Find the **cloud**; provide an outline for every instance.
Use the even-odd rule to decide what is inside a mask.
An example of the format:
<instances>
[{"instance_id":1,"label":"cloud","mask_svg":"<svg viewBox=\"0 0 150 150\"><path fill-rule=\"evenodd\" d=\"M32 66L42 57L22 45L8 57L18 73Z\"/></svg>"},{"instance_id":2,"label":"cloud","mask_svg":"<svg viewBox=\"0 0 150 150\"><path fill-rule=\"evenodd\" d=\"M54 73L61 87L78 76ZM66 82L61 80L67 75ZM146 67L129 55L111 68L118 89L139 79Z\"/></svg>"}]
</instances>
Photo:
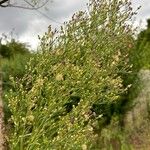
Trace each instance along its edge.
<instances>
[{"instance_id":1,"label":"cloud","mask_svg":"<svg viewBox=\"0 0 150 150\"><path fill-rule=\"evenodd\" d=\"M0 8L0 29L1 33L2 31L4 32L12 30L14 28L15 28L17 32L21 34L26 31L27 28L29 24L28 25L29 21L34 17L32 17L26 13L26 14L21 10L16 9L12 8Z\"/></svg>"},{"instance_id":2,"label":"cloud","mask_svg":"<svg viewBox=\"0 0 150 150\"><path fill-rule=\"evenodd\" d=\"M63 0L64 1L60 0L55 0L54 3L53 2L51 6L50 4L49 11L49 15L55 17L56 19L65 18L69 16L75 12L81 9L85 9L85 5L87 1L87 0Z\"/></svg>"},{"instance_id":3,"label":"cloud","mask_svg":"<svg viewBox=\"0 0 150 150\"><path fill-rule=\"evenodd\" d=\"M81 0L53 0L55 1L46 6L49 9L46 11L43 9L39 10L40 12L33 10L27 10L15 8L0 8L0 33L7 33L13 30L13 28L16 34L17 34L19 39L23 40L26 42L30 41L30 44L32 40L32 45L36 45L34 44L37 43L37 36L38 34L42 34L45 31L47 31L47 27L51 24L54 27L59 27L64 21L68 20L68 18L72 16L73 13L81 9L84 9L85 7L85 2L86 4L87 0L79 1Z\"/></svg>"},{"instance_id":4,"label":"cloud","mask_svg":"<svg viewBox=\"0 0 150 150\"><path fill-rule=\"evenodd\" d=\"M149 17L150 19L150 10L149 12L150 8L150 5L149 0L132 0L134 9L138 8L137 7L141 6L141 9L139 10L137 15L136 16L136 21L141 24L142 24L141 27L142 28L146 26L146 21Z\"/></svg>"},{"instance_id":5,"label":"cloud","mask_svg":"<svg viewBox=\"0 0 150 150\"><path fill-rule=\"evenodd\" d=\"M87 1L89 0L53 0L53 3L50 3L46 6L48 10L40 9L41 12L40 12L33 10L28 10L13 8L0 8L0 33L7 33L11 31L13 29L15 29L16 35L17 33L19 40L20 38L22 41L29 42L34 48L37 43L37 35L40 34L44 33L49 25L52 24L53 27L59 27L63 22L67 20L71 17L73 13L79 10L85 10ZM137 16L137 21L138 23L141 19L146 25L145 18L146 18L150 17L150 12L149 14L150 6L149 0L132 0L134 8L136 8L141 5L142 7ZM17 0L12 0L15 1Z\"/></svg>"}]
</instances>

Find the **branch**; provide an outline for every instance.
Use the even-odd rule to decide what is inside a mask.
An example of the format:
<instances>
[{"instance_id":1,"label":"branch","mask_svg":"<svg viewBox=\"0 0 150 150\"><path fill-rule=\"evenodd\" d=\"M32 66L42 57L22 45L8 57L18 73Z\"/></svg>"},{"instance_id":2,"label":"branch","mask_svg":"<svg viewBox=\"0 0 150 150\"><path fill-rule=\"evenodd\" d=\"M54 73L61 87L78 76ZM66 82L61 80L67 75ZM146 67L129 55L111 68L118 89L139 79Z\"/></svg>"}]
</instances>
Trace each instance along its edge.
<instances>
[{"instance_id":1,"label":"branch","mask_svg":"<svg viewBox=\"0 0 150 150\"><path fill-rule=\"evenodd\" d=\"M5 5L2 5L5 3L10 1L8 0L3 0L1 1L0 2L0 7L7 7L8 5L9 4Z\"/></svg>"},{"instance_id":2,"label":"branch","mask_svg":"<svg viewBox=\"0 0 150 150\"><path fill-rule=\"evenodd\" d=\"M0 0L0 5L2 5L4 3L8 2L10 0L2 0L1 2Z\"/></svg>"},{"instance_id":3,"label":"branch","mask_svg":"<svg viewBox=\"0 0 150 150\"><path fill-rule=\"evenodd\" d=\"M41 5L37 7L36 7L30 3L26 0L23 0L29 5L33 7L27 7L19 5L14 5L9 3L10 0L3 0L1 1L0 2L0 7L14 7L19 8L32 10L36 10L41 8L48 3L49 0L47 0ZM2 5L5 3L8 2L8 4L6 5Z\"/></svg>"},{"instance_id":4,"label":"branch","mask_svg":"<svg viewBox=\"0 0 150 150\"><path fill-rule=\"evenodd\" d=\"M5 7L12 7L25 9L32 10L38 9L40 8L27 7L16 5L10 4L7 6Z\"/></svg>"},{"instance_id":5,"label":"branch","mask_svg":"<svg viewBox=\"0 0 150 150\"><path fill-rule=\"evenodd\" d=\"M30 6L32 7L27 7L19 5L8 4L6 5L0 5L2 7L12 7L25 9L32 10L36 10L41 8L47 4L49 0L47 0L41 5L37 7L36 7L32 4L26 0L23 0ZM1 2L5 3L3 1L7 2L10 0L4 0Z\"/></svg>"},{"instance_id":6,"label":"branch","mask_svg":"<svg viewBox=\"0 0 150 150\"><path fill-rule=\"evenodd\" d=\"M32 4L26 0L24 0L28 5L32 6L32 9L40 9L41 8L47 4L49 0L47 0L40 6L36 7Z\"/></svg>"}]
</instances>

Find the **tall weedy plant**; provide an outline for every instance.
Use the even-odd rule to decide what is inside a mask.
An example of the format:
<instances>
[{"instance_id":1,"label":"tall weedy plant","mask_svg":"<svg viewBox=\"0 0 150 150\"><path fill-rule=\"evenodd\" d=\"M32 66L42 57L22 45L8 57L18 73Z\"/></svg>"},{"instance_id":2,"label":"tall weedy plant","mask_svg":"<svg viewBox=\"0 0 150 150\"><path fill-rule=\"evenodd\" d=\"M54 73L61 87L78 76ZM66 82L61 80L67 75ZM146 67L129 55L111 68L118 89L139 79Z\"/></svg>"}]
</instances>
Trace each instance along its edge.
<instances>
[{"instance_id":1,"label":"tall weedy plant","mask_svg":"<svg viewBox=\"0 0 150 150\"><path fill-rule=\"evenodd\" d=\"M10 120L13 125L10 135L9 145L12 149L19 150L25 149L29 150L40 149L50 150L57 149L57 150L88 149L97 148L98 146L96 142L100 134L100 130L109 119L110 119L113 112L113 106L119 103L122 95L128 90L129 85L123 85L123 77L130 74L131 68L129 64L128 55L131 48L133 46L132 29L127 23L131 18L134 13L132 12L131 3L127 0L122 1L116 0L90 0L85 12L81 11L73 15L72 20L62 26L60 31L54 31L49 27L48 32L41 38L41 45L36 55L31 59L26 68L26 74L23 78L16 80L12 79L14 84L14 89L10 91L10 94L5 96L9 100L9 105L12 115Z\"/></svg>"}]
</instances>

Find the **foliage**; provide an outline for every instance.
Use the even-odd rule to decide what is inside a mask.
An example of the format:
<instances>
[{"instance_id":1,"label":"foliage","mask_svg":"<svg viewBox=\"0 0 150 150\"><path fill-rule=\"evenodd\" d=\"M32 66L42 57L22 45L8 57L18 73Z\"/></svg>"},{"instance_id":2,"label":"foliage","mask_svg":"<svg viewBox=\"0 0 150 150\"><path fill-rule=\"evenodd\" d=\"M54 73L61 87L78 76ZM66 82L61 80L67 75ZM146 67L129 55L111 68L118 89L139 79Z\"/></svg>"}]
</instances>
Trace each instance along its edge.
<instances>
[{"instance_id":1,"label":"foliage","mask_svg":"<svg viewBox=\"0 0 150 150\"><path fill-rule=\"evenodd\" d=\"M129 63L128 55L133 44L132 32L131 28L127 23L134 13L132 12L131 3L126 0L122 1L114 0L110 1L100 0L90 0L88 7L88 11L74 14L71 21L63 26L60 31L53 31L50 27L48 31L41 39L41 44L39 52L31 58L26 68L26 73L23 78L15 80L12 77L13 89L4 97L8 100L10 110L12 114L10 122L13 126L10 134L9 145L12 149L69 149L81 149L85 150L90 149L95 149L98 137L103 126L110 120L113 113L117 112L116 108L120 103L122 95L127 92L127 91L130 86L123 83L124 76L130 75L132 69Z\"/></svg>"},{"instance_id":2,"label":"foliage","mask_svg":"<svg viewBox=\"0 0 150 150\"><path fill-rule=\"evenodd\" d=\"M0 56L1 54L0 68L2 72L3 78L3 93L5 94L13 87L11 82L9 78L11 76L15 78L20 78L24 76L25 72L25 66L27 63L27 62L31 56L31 52L28 49L24 43L21 43L12 39L11 42L7 41L6 44L1 44L0 47ZM11 114L7 104L9 103L7 101L4 97L3 99L4 108L5 116L5 120L7 123L7 120L10 116Z\"/></svg>"},{"instance_id":3,"label":"foliage","mask_svg":"<svg viewBox=\"0 0 150 150\"><path fill-rule=\"evenodd\" d=\"M9 58L13 55L11 49L6 45L1 45L0 48L0 55L5 58Z\"/></svg>"},{"instance_id":4,"label":"foliage","mask_svg":"<svg viewBox=\"0 0 150 150\"><path fill-rule=\"evenodd\" d=\"M10 41L5 41L8 43L4 44L1 44L0 42L0 55L4 58L9 58L7 59L13 58L17 55L19 54L23 55L28 54L30 53L28 48L27 48L26 44L18 42L19 41L15 41L15 39L13 39L9 42Z\"/></svg>"},{"instance_id":5,"label":"foliage","mask_svg":"<svg viewBox=\"0 0 150 150\"><path fill-rule=\"evenodd\" d=\"M123 130L121 126L120 125L118 116L113 116L111 122L111 124L106 127L102 130L101 135L98 140L99 144L97 145L99 145L99 149L104 150L108 149L113 150L133 150L133 147L130 142L130 137L128 136L132 134L127 132L129 131L127 131Z\"/></svg>"},{"instance_id":6,"label":"foliage","mask_svg":"<svg viewBox=\"0 0 150 150\"><path fill-rule=\"evenodd\" d=\"M25 65L27 62L31 53L28 49L24 43L21 43L12 39L9 43L8 40L6 44L0 44L0 54L2 58L1 59L1 69L3 73L3 81L4 89L8 87L10 83L9 76L18 77L22 77L25 73Z\"/></svg>"},{"instance_id":7,"label":"foliage","mask_svg":"<svg viewBox=\"0 0 150 150\"><path fill-rule=\"evenodd\" d=\"M132 55L133 57L133 63L135 67L136 70L139 70L143 68L150 68L150 58L149 60L150 54L150 49L149 51L150 47L150 19L148 19L147 22L147 29L144 30L140 32L139 36L138 34L137 42L135 50L134 50Z\"/></svg>"},{"instance_id":8,"label":"foliage","mask_svg":"<svg viewBox=\"0 0 150 150\"><path fill-rule=\"evenodd\" d=\"M25 65L26 65L30 55L21 55L19 54L14 57L16 58L10 59L2 59L1 70L2 68L3 76L3 82L4 90L10 88L11 86L11 84L9 78L11 76L17 78L15 77L19 78L23 77L25 73Z\"/></svg>"}]
</instances>

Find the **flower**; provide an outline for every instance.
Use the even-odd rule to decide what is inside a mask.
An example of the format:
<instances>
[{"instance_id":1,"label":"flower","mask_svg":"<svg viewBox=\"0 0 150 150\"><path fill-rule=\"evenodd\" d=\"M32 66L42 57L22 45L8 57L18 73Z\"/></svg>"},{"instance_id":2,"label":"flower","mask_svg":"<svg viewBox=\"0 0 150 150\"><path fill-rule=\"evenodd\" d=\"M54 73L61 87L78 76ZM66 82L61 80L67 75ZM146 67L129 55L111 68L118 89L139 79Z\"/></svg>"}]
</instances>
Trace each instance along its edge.
<instances>
[{"instance_id":1,"label":"flower","mask_svg":"<svg viewBox=\"0 0 150 150\"><path fill-rule=\"evenodd\" d=\"M64 79L64 78L62 74L57 74L56 76L56 80L59 81L65 80Z\"/></svg>"},{"instance_id":2,"label":"flower","mask_svg":"<svg viewBox=\"0 0 150 150\"><path fill-rule=\"evenodd\" d=\"M27 115L27 119L29 122L33 122L34 120L34 116L33 115L29 115L28 117Z\"/></svg>"},{"instance_id":3,"label":"flower","mask_svg":"<svg viewBox=\"0 0 150 150\"><path fill-rule=\"evenodd\" d=\"M82 145L82 150L87 150L87 145L85 144Z\"/></svg>"}]
</instances>

